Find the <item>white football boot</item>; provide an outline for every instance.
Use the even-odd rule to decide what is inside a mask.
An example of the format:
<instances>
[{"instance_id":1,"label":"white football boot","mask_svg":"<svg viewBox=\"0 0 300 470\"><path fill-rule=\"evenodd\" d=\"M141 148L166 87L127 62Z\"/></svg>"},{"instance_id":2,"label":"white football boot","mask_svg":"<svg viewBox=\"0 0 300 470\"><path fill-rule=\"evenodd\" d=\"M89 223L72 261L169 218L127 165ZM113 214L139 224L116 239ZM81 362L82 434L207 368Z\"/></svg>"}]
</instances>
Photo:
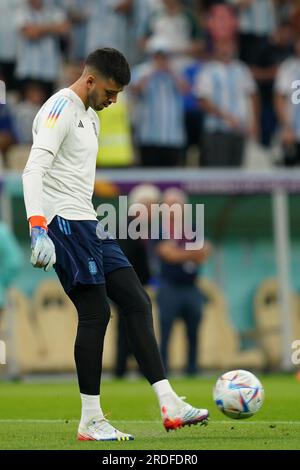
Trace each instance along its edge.
<instances>
[{"instance_id":1,"label":"white football boot","mask_svg":"<svg viewBox=\"0 0 300 470\"><path fill-rule=\"evenodd\" d=\"M167 432L171 430L175 430L179 428L183 427L187 425L194 425L198 424L203 425L207 425L208 421L209 413L207 409L198 409L183 401L183 399L180 399L181 403L175 407L169 408L165 406L162 406L161 411L162 418L164 426Z\"/></svg>"},{"instance_id":2,"label":"white football boot","mask_svg":"<svg viewBox=\"0 0 300 470\"><path fill-rule=\"evenodd\" d=\"M104 418L94 418L89 421L83 426L79 426L78 430L77 439L81 441L128 441L134 439L132 435L123 433L119 431L115 428Z\"/></svg>"}]
</instances>

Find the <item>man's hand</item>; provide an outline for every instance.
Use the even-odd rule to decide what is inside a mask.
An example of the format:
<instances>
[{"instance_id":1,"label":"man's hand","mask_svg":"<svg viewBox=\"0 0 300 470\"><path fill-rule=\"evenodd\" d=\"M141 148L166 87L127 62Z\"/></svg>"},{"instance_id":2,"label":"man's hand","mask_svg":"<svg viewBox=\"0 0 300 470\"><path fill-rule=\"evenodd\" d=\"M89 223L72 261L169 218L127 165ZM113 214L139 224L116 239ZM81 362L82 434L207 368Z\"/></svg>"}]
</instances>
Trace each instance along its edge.
<instances>
[{"instance_id":1,"label":"man's hand","mask_svg":"<svg viewBox=\"0 0 300 470\"><path fill-rule=\"evenodd\" d=\"M253 140L257 141L259 140L259 136L260 132L259 133L259 128L256 121L254 119L253 121L249 127L248 130L248 134L249 138L253 139Z\"/></svg>"},{"instance_id":2,"label":"man's hand","mask_svg":"<svg viewBox=\"0 0 300 470\"><path fill-rule=\"evenodd\" d=\"M33 227L31 230L31 247L32 251L31 258L31 263L34 267L39 268L44 268L45 271L49 271L56 261L55 247L52 241L47 234L47 230L42 227Z\"/></svg>"},{"instance_id":3,"label":"man's hand","mask_svg":"<svg viewBox=\"0 0 300 470\"><path fill-rule=\"evenodd\" d=\"M202 264L206 262L209 257L211 256L213 249L211 244L209 241L205 241L203 248L199 250L191 250L190 252L192 257L192 261L193 261L198 264Z\"/></svg>"},{"instance_id":4,"label":"man's hand","mask_svg":"<svg viewBox=\"0 0 300 470\"><path fill-rule=\"evenodd\" d=\"M25 36L27 39L32 40L37 40L41 38L43 34L42 28L40 25L34 24L28 24L24 26L21 31L24 37Z\"/></svg>"},{"instance_id":5,"label":"man's hand","mask_svg":"<svg viewBox=\"0 0 300 470\"><path fill-rule=\"evenodd\" d=\"M233 131L235 131L242 134L243 133L245 132L241 123L239 119L234 116L227 114L223 118L226 123L231 129Z\"/></svg>"},{"instance_id":6,"label":"man's hand","mask_svg":"<svg viewBox=\"0 0 300 470\"><path fill-rule=\"evenodd\" d=\"M288 146L295 144L296 140L296 136L294 132L291 128L287 127L285 127L282 131L282 141L283 145Z\"/></svg>"}]
</instances>

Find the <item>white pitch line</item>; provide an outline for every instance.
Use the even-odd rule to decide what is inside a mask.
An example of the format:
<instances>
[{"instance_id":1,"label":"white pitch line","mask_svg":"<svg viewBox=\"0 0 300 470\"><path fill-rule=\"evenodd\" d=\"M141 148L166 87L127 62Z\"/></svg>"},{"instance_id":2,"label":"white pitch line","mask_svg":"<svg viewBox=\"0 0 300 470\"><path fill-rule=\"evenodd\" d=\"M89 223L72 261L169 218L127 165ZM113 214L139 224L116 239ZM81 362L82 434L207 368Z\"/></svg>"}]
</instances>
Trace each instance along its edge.
<instances>
[{"instance_id":1,"label":"white pitch line","mask_svg":"<svg viewBox=\"0 0 300 470\"><path fill-rule=\"evenodd\" d=\"M69 419L64 419L0 419L0 423L17 423L40 424L53 424L57 423L62 424L66 424L66 420L69 423L78 423L80 420ZM227 424L229 425L235 423L242 422L246 424L259 425L257 424L272 425L300 425L300 421L259 421L233 420L229 421L210 420L209 423L210 425L219 424ZM117 420L111 419L110 421L114 423L133 424L161 424L161 421L153 420Z\"/></svg>"}]
</instances>

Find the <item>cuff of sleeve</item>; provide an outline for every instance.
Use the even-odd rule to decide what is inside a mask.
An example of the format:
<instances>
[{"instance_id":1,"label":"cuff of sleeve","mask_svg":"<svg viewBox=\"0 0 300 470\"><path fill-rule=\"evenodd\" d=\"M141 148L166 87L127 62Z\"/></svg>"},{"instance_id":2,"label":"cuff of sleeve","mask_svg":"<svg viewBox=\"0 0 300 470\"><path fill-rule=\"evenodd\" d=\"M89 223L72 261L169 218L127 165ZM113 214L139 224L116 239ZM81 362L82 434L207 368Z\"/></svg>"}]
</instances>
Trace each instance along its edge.
<instances>
[{"instance_id":1,"label":"cuff of sleeve","mask_svg":"<svg viewBox=\"0 0 300 470\"><path fill-rule=\"evenodd\" d=\"M41 227L45 229L46 230L48 230L46 218L43 216L33 216L29 218L30 227L32 228L35 227Z\"/></svg>"}]
</instances>

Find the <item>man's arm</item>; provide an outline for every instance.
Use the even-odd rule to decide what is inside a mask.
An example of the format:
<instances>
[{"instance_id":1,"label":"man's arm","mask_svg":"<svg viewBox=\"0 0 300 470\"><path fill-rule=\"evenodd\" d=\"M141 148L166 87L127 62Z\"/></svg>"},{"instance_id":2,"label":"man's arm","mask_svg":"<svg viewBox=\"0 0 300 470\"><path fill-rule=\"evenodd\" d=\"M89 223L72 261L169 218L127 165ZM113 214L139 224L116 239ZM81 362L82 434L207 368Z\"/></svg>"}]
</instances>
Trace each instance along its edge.
<instances>
[{"instance_id":1,"label":"man's arm","mask_svg":"<svg viewBox=\"0 0 300 470\"><path fill-rule=\"evenodd\" d=\"M71 28L71 24L67 19L64 12L59 9L54 9L52 19L50 19L49 23L40 24L30 21L23 10L19 11L17 18L17 24L19 28L20 33L26 38L31 40L35 40L39 39L44 36L48 35L52 35L59 36L67 34Z\"/></svg>"},{"instance_id":2,"label":"man's arm","mask_svg":"<svg viewBox=\"0 0 300 470\"><path fill-rule=\"evenodd\" d=\"M275 95L274 101L276 114L282 130L282 143L287 146L295 144L296 139L295 133L292 128L288 113L287 104L287 97L277 92Z\"/></svg>"},{"instance_id":3,"label":"man's arm","mask_svg":"<svg viewBox=\"0 0 300 470\"><path fill-rule=\"evenodd\" d=\"M207 113L212 115L218 118L223 120L231 129L241 131L241 124L239 120L235 117L227 112L224 111L207 98L200 98L200 103L201 109L202 109Z\"/></svg>"},{"instance_id":4,"label":"man's arm","mask_svg":"<svg viewBox=\"0 0 300 470\"><path fill-rule=\"evenodd\" d=\"M42 206L42 198L43 178L47 170L51 168L54 156L48 150L35 149L31 149L29 157L22 176L25 206L28 220L32 217L37 216L44 217L44 214Z\"/></svg>"},{"instance_id":5,"label":"man's arm","mask_svg":"<svg viewBox=\"0 0 300 470\"><path fill-rule=\"evenodd\" d=\"M176 246L173 242L169 240L165 240L158 243L156 248L156 252L160 258L169 263L174 264L180 264L185 262L190 261L200 264L204 263L210 255L212 250L211 246L209 242L205 242L204 247L200 250L186 250L183 248Z\"/></svg>"},{"instance_id":6,"label":"man's arm","mask_svg":"<svg viewBox=\"0 0 300 470\"><path fill-rule=\"evenodd\" d=\"M47 222L43 212L42 203L42 198L43 178L47 170L51 167L53 160L53 156L49 151L38 149L32 149L26 166L23 173L23 182L24 198L28 221L30 225L31 243L32 253L31 258L31 262L34 267L42 267L47 271L55 264L56 260L54 244L47 234Z\"/></svg>"},{"instance_id":7,"label":"man's arm","mask_svg":"<svg viewBox=\"0 0 300 470\"><path fill-rule=\"evenodd\" d=\"M51 23L42 25L34 24L28 24L22 27L20 31L22 35L28 39L35 40L47 35L54 35L61 36L67 34L70 30L70 23L67 21L59 23Z\"/></svg>"},{"instance_id":8,"label":"man's arm","mask_svg":"<svg viewBox=\"0 0 300 470\"><path fill-rule=\"evenodd\" d=\"M260 107L260 101L258 96L255 92L255 94L251 94L249 98L250 99L251 117L251 123L248 132L249 136L256 140L258 140L260 131L259 129Z\"/></svg>"},{"instance_id":9,"label":"man's arm","mask_svg":"<svg viewBox=\"0 0 300 470\"><path fill-rule=\"evenodd\" d=\"M276 113L282 132L282 143L287 146L295 144L296 139L295 133L292 128L291 118L289 114L289 107L288 102L291 89L291 75L289 61L285 61L279 68L276 78L274 87L275 91L274 98L274 104Z\"/></svg>"},{"instance_id":10,"label":"man's arm","mask_svg":"<svg viewBox=\"0 0 300 470\"><path fill-rule=\"evenodd\" d=\"M60 95L56 100L49 100L35 120L33 126L34 141L29 158L23 173L23 181L24 197L27 215L30 226L32 255L31 262L35 267L43 267L48 271L56 261L54 244L47 234L47 222L43 210L42 202L43 196L43 179L46 173L51 167L61 145L69 131L73 115L69 99Z\"/></svg>"},{"instance_id":11,"label":"man's arm","mask_svg":"<svg viewBox=\"0 0 300 470\"><path fill-rule=\"evenodd\" d=\"M290 122L287 111L286 101L286 97L282 94L276 93L274 99L275 109L279 123L283 128L287 128L290 127Z\"/></svg>"}]
</instances>

